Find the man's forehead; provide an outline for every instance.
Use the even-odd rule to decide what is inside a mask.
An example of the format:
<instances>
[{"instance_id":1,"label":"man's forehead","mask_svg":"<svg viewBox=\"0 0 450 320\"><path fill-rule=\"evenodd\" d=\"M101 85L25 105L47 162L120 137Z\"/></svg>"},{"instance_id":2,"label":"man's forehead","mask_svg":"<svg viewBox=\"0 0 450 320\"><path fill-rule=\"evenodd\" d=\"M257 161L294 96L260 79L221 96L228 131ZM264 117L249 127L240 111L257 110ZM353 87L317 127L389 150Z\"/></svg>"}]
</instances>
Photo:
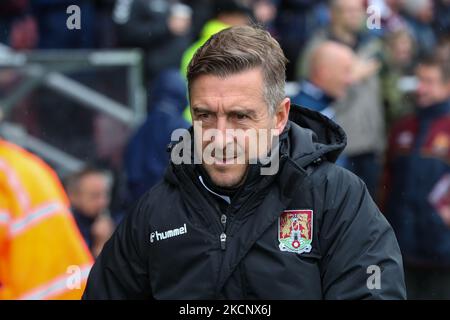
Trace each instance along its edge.
<instances>
[{"instance_id":1,"label":"man's forehead","mask_svg":"<svg viewBox=\"0 0 450 320\"><path fill-rule=\"evenodd\" d=\"M435 77L441 77L442 75L440 68L438 66L430 65L418 65L416 69L416 73L418 76Z\"/></svg>"},{"instance_id":2,"label":"man's forehead","mask_svg":"<svg viewBox=\"0 0 450 320\"><path fill-rule=\"evenodd\" d=\"M245 91L261 91L263 86L263 78L262 71L259 67L247 70L238 73L230 74L225 76L221 76L210 74L199 75L190 85L191 89L202 89L202 91L214 92L216 94L228 95L231 91L237 93Z\"/></svg>"},{"instance_id":3,"label":"man's forehead","mask_svg":"<svg viewBox=\"0 0 450 320\"><path fill-rule=\"evenodd\" d=\"M255 111L255 112L259 109L258 107L260 104L262 109L263 100L258 104L245 97L233 99L233 97L229 97L225 99L221 99L209 98L205 97L205 99L200 99L192 104L192 108L194 112L200 112L204 111L213 112L223 112L227 113L232 112L244 112Z\"/></svg>"},{"instance_id":4,"label":"man's forehead","mask_svg":"<svg viewBox=\"0 0 450 320\"><path fill-rule=\"evenodd\" d=\"M254 102L263 102L263 83L261 73L257 70L250 70L224 77L209 75L200 75L192 84L190 94L190 102L193 107L198 106L203 106L212 107L220 105L230 107L245 107L256 104Z\"/></svg>"}]
</instances>

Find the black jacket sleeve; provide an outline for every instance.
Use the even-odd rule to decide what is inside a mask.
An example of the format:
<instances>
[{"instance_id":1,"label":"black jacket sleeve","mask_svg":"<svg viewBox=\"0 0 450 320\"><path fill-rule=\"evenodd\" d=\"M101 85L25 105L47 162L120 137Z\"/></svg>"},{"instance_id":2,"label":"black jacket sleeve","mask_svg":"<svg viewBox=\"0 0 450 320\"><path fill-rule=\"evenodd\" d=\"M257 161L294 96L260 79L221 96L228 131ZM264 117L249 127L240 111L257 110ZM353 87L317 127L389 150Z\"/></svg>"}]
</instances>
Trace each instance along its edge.
<instances>
[{"instance_id":1,"label":"black jacket sleeve","mask_svg":"<svg viewBox=\"0 0 450 320\"><path fill-rule=\"evenodd\" d=\"M320 242L322 254L321 270L323 282L322 288L325 299L406 299L402 258L398 244L392 228L374 203L364 183L353 174L343 169L339 168L334 178L328 180L325 203L331 204L324 215L321 229Z\"/></svg>"},{"instance_id":2,"label":"black jacket sleeve","mask_svg":"<svg viewBox=\"0 0 450 320\"><path fill-rule=\"evenodd\" d=\"M82 299L86 300L109 299L147 299L152 298L150 284L148 274L148 250L145 250L145 244L149 242L147 238L148 230L148 221L146 217L147 212L145 196L140 201L128 214L122 221L110 239L105 245L101 253L98 257L90 273L85 291L83 295Z\"/></svg>"}]
</instances>

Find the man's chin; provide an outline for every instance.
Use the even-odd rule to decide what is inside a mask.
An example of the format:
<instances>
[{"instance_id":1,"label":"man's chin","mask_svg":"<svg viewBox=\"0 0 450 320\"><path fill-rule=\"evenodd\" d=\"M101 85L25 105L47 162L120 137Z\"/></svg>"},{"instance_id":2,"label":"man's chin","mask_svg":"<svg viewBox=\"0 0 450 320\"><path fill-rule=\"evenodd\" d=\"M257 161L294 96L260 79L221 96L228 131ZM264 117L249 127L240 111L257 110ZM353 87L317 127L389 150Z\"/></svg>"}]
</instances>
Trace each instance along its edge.
<instances>
[{"instance_id":1,"label":"man's chin","mask_svg":"<svg viewBox=\"0 0 450 320\"><path fill-rule=\"evenodd\" d=\"M245 170L234 168L225 169L223 168L216 168L212 167L207 167L205 168L212 182L218 187L231 188L239 186L243 182L245 175Z\"/></svg>"}]
</instances>

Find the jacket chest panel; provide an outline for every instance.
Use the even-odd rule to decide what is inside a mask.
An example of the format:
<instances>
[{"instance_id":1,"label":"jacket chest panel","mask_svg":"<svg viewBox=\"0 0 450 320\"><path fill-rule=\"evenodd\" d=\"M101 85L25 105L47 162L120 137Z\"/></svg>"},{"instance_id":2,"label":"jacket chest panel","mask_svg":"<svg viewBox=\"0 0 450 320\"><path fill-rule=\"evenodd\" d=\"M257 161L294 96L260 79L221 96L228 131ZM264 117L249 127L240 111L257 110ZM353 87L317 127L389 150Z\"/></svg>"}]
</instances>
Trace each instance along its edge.
<instances>
[{"instance_id":1,"label":"jacket chest panel","mask_svg":"<svg viewBox=\"0 0 450 320\"><path fill-rule=\"evenodd\" d=\"M168 216L161 217L157 223L153 222L149 233L150 267L149 274L158 276L151 277L152 292L156 298L175 298L181 295L193 299L208 299L217 297L218 291L227 298L255 298L278 299L295 297L299 299L320 298L322 293L317 291L311 292L311 288L320 288L320 272L318 264L320 257L317 237L319 211L323 209L319 201L317 211L314 207L315 197L309 184L301 186L292 185L299 193L287 209L278 199L277 191L270 192L256 209L245 218L233 221L228 236L226 249L222 250L218 234L198 218L194 212L177 211ZM312 248L302 253L293 252L281 246L280 237L282 230L286 241L309 244ZM291 235L285 235L288 228L292 230ZM295 250L295 244L287 246Z\"/></svg>"},{"instance_id":2,"label":"jacket chest panel","mask_svg":"<svg viewBox=\"0 0 450 320\"><path fill-rule=\"evenodd\" d=\"M154 296L158 299L176 299L181 296L187 299L208 299L213 297L220 266L220 246L218 242L213 239L208 231L189 221L180 219L178 223L171 223L170 226L160 226L151 228L149 236L149 270L151 286ZM172 229L172 226L179 226Z\"/></svg>"},{"instance_id":3,"label":"jacket chest panel","mask_svg":"<svg viewBox=\"0 0 450 320\"><path fill-rule=\"evenodd\" d=\"M241 263L240 269L244 290L246 297L258 299L322 299L322 292L316 289L321 287L321 281L319 265L320 257L315 249L310 252L299 253L284 251L280 250L279 231L278 226L274 225L257 241L243 261ZM315 287L315 291L310 289Z\"/></svg>"}]
</instances>

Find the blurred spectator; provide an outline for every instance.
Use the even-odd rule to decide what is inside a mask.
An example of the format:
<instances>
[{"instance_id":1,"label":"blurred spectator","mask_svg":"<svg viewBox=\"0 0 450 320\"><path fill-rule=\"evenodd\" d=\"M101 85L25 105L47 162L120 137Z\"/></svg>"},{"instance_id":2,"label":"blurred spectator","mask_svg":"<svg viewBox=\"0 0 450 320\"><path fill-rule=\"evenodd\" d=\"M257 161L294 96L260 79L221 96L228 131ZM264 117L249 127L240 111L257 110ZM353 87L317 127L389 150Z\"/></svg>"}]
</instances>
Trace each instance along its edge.
<instances>
[{"instance_id":1,"label":"blurred spectator","mask_svg":"<svg viewBox=\"0 0 450 320\"><path fill-rule=\"evenodd\" d=\"M306 62L316 46L327 40L333 40L349 47L354 51L356 57L353 64L352 73L353 84L344 98L336 102L334 107L336 112L335 121L342 126L348 136L348 144L340 160L343 165L363 179L374 198L381 169L381 157L385 144L385 127L384 112L381 99L381 91L378 72L380 65L379 61L381 49L381 44L379 40L368 33L364 23L365 11L363 0L333 0L330 4L331 24L327 29L318 31L308 44L299 63L301 67L299 71L301 77L309 72ZM343 164L345 158L349 160Z\"/></svg>"},{"instance_id":2,"label":"blurred spectator","mask_svg":"<svg viewBox=\"0 0 450 320\"><path fill-rule=\"evenodd\" d=\"M275 23L275 27L278 40L287 58L290 62L287 66L286 76L288 81L294 81L296 71L299 66L297 59L299 55L303 50L305 45L317 29L323 27L327 24L329 19L328 14L328 10L324 0L279 0L278 14Z\"/></svg>"},{"instance_id":3,"label":"blurred spectator","mask_svg":"<svg viewBox=\"0 0 450 320\"><path fill-rule=\"evenodd\" d=\"M126 213L128 208L129 192L127 185L127 181L124 168L124 154L129 139L135 127L130 127L105 114L99 113L94 121L94 131L93 140L96 146L95 151L95 159L91 162L106 171L111 175L112 184L110 194L109 213L117 226Z\"/></svg>"},{"instance_id":4,"label":"blurred spectator","mask_svg":"<svg viewBox=\"0 0 450 320\"><path fill-rule=\"evenodd\" d=\"M161 71L167 68L174 67L178 67L183 52L190 42L190 32L192 11L190 7L180 3L167 0L117 0L113 12L113 20L117 28L117 32L118 44L123 47L138 47L144 50L146 57L147 80L150 81Z\"/></svg>"},{"instance_id":5,"label":"blurred spectator","mask_svg":"<svg viewBox=\"0 0 450 320\"><path fill-rule=\"evenodd\" d=\"M125 155L125 168L132 202L136 200L161 179L169 161L169 155L167 151L167 147L171 140L171 135L174 130L180 128L186 128L190 125L183 119L182 114L183 110L188 103L187 96L186 85L178 70L171 69L163 72L156 78L150 90L149 102L150 106L146 121L137 131L131 139L128 145Z\"/></svg>"},{"instance_id":6,"label":"blurred spectator","mask_svg":"<svg viewBox=\"0 0 450 320\"><path fill-rule=\"evenodd\" d=\"M66 186L71 205L72 213L82 234L94 257L97 257L103 247L104 243L109 239L114 229L114 225L109 215L108 208L110 200L110 192L112 181L108 174L102 170L91 167L87 167L69 177L67 181Z\"/></svg>"},{"instance_id":7,"label":"blurred spectator","mask_svg":"<svg viewBox=\"0 0 450 320\"><path fill-rule=\"evenodd\" d=\"M409 32L403 28L396 31L387 33L384 40L383 55L383 66L381 70L382 97L385 107L386 123L387 129L395 121L407 114L413 112L413 105L408 97L409 88L403 87L401 81L405 81L405 77L409 76L413 73L414 51L414 45L413 40Z\"/></svg>"},{"instance_id":8,"label":"blurred spectator","mask_svg":"<svg viewBox=\"0 0 450 320\"><path fill-rule=\"evenodd\" d=\"M436 34L444 34L449 35L450 33L450 0L436 0L434 3L434 16L433 23Z\"/></svg>"},{"instance_id":9,"label":"blurred spectator","mask_svg":"<svg viewBox=\"0 0 450 320\"><path fill-rule=\"evenodd\" d=\"M353 57L353 52L349 47L336 42L329 41L325 41L314 49L308 60L309 70L307 77L300 83L300 91L296 96L291 99L292 103L318 111L330 118L334 118L335 112L331 104L337 99L343 98L346 94L351 81Z\"/></svg>"},{"instance_id":10,"label":"blurred spectator","mask_svg":"<svg viewBox=\"0 0 450 320\"><path fill-rule=\"evenodd\" d=\"M278 0L254 0L249 4L253 9L253 15L257 23L262 26L271 33L275 33L274 27L275 29L274 23L277 16L277 8Z\"/></svg>"},{"instance_id":11,"label":"blurred spectator","mask_svg":"<svg viewBox=\"0 0 450 320\"><path fill-rule=\"evenodd\" d=\"M30 13L29 2L28 0L5 0L0 3L0 42L4 43L12 48L17 50L32 49L36 47L39 38L37 25L35 20Z\"/></svg>"},{"instance_id":12,"label":"blurred spectator","mask_svg":"<svg viewBox=\"0 0 450 320\"><path fill-rule=\"evenodd\" d=\"M422 59L417 69L418 86L416 92L416 114L401 119L393 128L390 136L385 183L387 199L385 212L395 231L404 257L406 282L408 291L408 297L412 299L450 299L450 155L450 76L449 65L445 65L435 59Z\"/></svg>"},{"instance_id":13,"label":"blurred spectator","mask_svg":"<svg viewBox=\"0 0 450 320\"><path fill-rule=\"evenodd\" d=\"M432 54L436 44L436 37L432 25L434 17L433 4L433 0L409 0L403 2L403 10L406 18L407 24L417 46L417 53L418 57Z\"/></svg>"},{"instance_id":14,"label":"blurred spectator","mask_svg":"<svg viewBox=\"0 0 450 320\"><path fill-rule=\"evenodd\" d=\"M92 258L78 230L69 210L69 201L55 173L41 159L17 146L0 139L0 295L0 299L79 299L83 292L88 274L92 264ZM81 283L73 283L74 287L70 288L67 284L73 276L79 277ZM78 276L72 273L80 271Z\"/></svg>"}]
</instances>

